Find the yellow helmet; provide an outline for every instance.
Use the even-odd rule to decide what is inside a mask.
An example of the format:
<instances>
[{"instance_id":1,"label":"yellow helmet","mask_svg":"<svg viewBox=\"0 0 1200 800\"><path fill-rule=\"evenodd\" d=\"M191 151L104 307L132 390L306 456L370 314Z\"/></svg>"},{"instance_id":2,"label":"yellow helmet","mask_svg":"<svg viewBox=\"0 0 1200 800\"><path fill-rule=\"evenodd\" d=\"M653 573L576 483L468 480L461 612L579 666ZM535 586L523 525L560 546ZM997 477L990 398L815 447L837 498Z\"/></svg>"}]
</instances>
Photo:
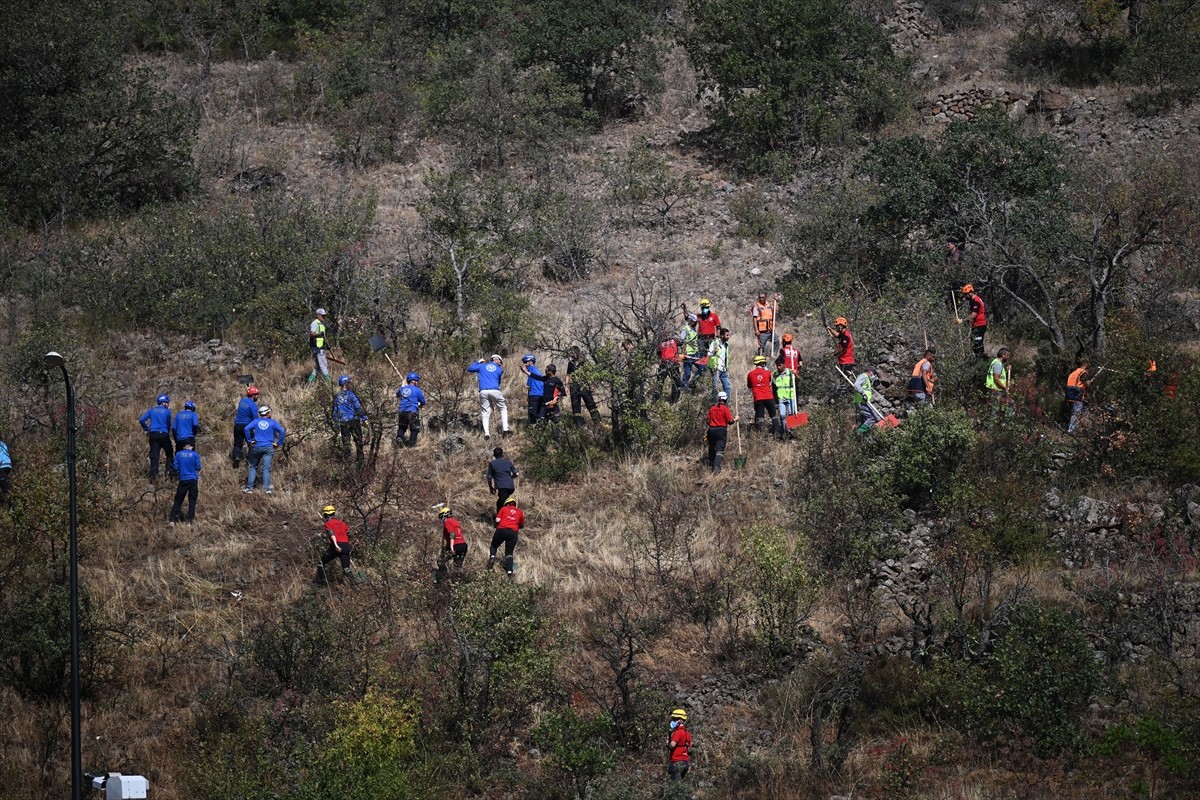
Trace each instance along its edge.
<instances>
[{"instance_id":1,"label":"yellow helmet","mask_svg":"<svg viewBox=\"0 0 1200 800\"><path fill-rule=\"evenodd\" d=\"M753 360L754 365L761 365L767 363L767 357L760 355L756 355Z\"/></svg>"},{"instance_id":2,"label":"yellow helmet","mask_svg":"<svg viewBox=\"0 0 1200 800\"><path fill-rule=\"evenodd\" d=\"M451 510L449 506L444 505L438 510L438 514L439 518L443 518L447 517L451 515Z\"/></svg>"},{"instance_id":3,"label":"yellow helmet","mask_svg":"<svg viewBox=\"0 0 1200 800\"><path fill-rule=\"evenodd\" d=\"M686 710L682 709L674 709L670 715L670 719L674 720L687 721L687 714Z\"/></svg>"},{"instance_id":4,"label":"yellow helmet","mask_svg":"<svg viewBox=\"0 0 1200 800\"><path fill-rule=\"evenodd\" d=\"M327 516L332 516L336 514L336 510L335 506L331 504L326 504L321 510L322 515Z\"/></svg>"},{"instance_id":5,"label":"yellow helmet","mask_svg":"<svg viewBox=\"0 0 1200 800\"><path fill-rule=\"evenodd\" d=\"M699 303L700 307L711 307L711 301L706 298L702 298Z\"/></svg>"}]
</instances>

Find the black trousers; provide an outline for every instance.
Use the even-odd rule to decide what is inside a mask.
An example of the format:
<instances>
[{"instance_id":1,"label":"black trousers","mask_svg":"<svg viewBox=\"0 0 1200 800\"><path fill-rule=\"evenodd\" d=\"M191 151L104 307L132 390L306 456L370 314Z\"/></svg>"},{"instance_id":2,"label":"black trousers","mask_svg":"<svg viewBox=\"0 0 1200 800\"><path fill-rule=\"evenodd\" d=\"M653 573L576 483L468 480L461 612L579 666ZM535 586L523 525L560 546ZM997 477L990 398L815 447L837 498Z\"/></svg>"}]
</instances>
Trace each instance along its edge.
<instances>
[{"instance_id":1,"label":"black trousers","mask_svg":"<svg viewBox=\"0 0 1200 800\"><path fill-rule=\"evenodd\" d=\"M353 419L354 420L344 421L339 423L339 429L341 440L341 448L344 457L349 454L349 443L352 438L355 445L356 457L360 462L363 458L363 439L362 424L361 420Z\"/></svg>"},{"instance_id":2,"label":"black trousers","mask_svg":"<svg viewBox=\"0 0 1200 800\"><path fill-rule=\"evenodd\" d=\"M511 575L513 571L513 554L518 542L518 531L505 528L497 528L491 541L489 555L494 559L500 545L504 544L504 570Z\"/></svg>"},{"instance_id":3,"label":"black trousers","mask_svg":"<svg viewBox=\"0 0 1200 800\"><path fill-rule=\"evenodd\" d=\"M245 424L234 423L233 428L233 441L230 458L233 465L236 469L244 457L245 435Z\"/></svg>"},{"instance_id":4,"label":"black trousers","mask_svg":"<svg viewBox=\"0 0 1200 800\"><path fill-rule=\"evenodd\" d=\"M414 447L417 442L418 435L421 429L421 425L419 416L419 412L398 412L398 425L396 439L397 443L409 447ZM405 436L406 432L408 435L406 440Z\"/></svg>"},{"instance_id":5,"label":"black trousers","mask_svg":"<svg viewBox=\"0 0 1200 800\"><path fill-rule=\"evenodd\" d=\"M497 515L504 504L504 503L513 493L516 490L512 488L503 488L497 487L496 492L497 497L496 508Z\"/></svg>"},{"instance_id":6,"label":"black trousers","mask_svg":"<svg viewBox=\"0 0 1200 800\"><path fill-rule=\"evenodd\" d=\"M11 490L10 475L11 477L12 467L4 467L0 469L0 500L6 499Z\"/></svg>"},{"instance_id":7,"label":"black trousers","mask_svg":"<svg viewBox=\"0 0 1200 800\"><path fill-rule=\"evenodd\" d=\"M190 523L194 521L196 505L198 496L198 479L180 480L175 494L174 501L170 514L170 521L175 522L181 521L182 504L186 496L188 502L188 510L186 521Z\"/></svg>"},{"instance_id":8,"label":"black trousers","mask_svg":"<svg viewBox=\"0 0 1200 800\"><path fill-rule=\"evenodd\" d=\"M759 400L754 400L754 410L755 414L754 423L755 430L761 430L760 420L765 416L770 418L771 431L773 434L778 432L779 422L776 417L776 403L775 399Z\"/></svg>"},{"instance_id":9,"label":"black trousers","mask_svg":"<svg viewBox=\"0 0 1200 800\"><path fill-rule=\"evenodd\" d=\"M174 470L173 466L174 450L169 433L162 432L150 432L148 436L149 446L149 476L151 480L156 480L159 472L160 452L165 452L168 475L173 474Z\"/></svg>"},{"instance_id":10,"label":"black trousers","mask_svg":"<svg viewBox=\"0 0 1200 800\"><path fill-rule=\"evenodd\" d=\"M347 571L350 569L351 555L351 547L349 543L342 543L340 553L334 544L330 543L321 560L322 567L332 561L340 559L343 571Z\"/></svg>"},{"instance_id":11,"label":"black trousers","mask_svg":"<svg viewBox=\"0 0 1200 800\"><path fill-rule=\"evenodd\" d=\"M987 329L987 325L972 327L972 349L974 354L978 357L985 357L986 355L984 344L984 339Z\"/></svg>"},{"instance_id":12,"label":"black trousers","mask_svg":"<svg viewBox=\"0 0 1200 800\"><path fill-rule=\"evenodd\" d=\"M707 433L708 449L708 460L711 467L714 472L720 472L723 459L723 454L727 444L728 430L726 427L720 427L710 426Z\"/></svg>"},{"instance_id":13,"label":"black trousers","mask_svg":"<svg viewBox=\"0 0 1200 800\"><path fill-rule=\"evenodd\" d=\"M583 421L582 408L586 407L593 421L599 424L601 417L591 388L587 386L576 387L572 386L570 390L570 400L573 419L576 425L581 425Z\"/></svg>"},{"instance_id":14,"label":"black trousers","mask_svg":"<svg viewBox=\"0 0 1200 800\"><path fill-rule=\"evenodd\" d=\"M531 424L538 422L542 417L544 413L544 396L530 394L528 397L528 422Z\"/></svg>"}]
</instances>

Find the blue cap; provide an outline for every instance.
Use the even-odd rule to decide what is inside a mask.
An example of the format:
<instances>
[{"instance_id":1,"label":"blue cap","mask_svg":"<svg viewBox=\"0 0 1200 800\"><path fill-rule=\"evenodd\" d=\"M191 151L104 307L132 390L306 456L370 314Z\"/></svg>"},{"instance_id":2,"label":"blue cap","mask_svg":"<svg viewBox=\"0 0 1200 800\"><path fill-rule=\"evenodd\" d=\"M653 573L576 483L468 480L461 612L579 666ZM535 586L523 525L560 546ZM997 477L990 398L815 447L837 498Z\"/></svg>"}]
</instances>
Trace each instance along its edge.
<instances>
[{"instance_id":1,"label":"blue cap","mask_svg":"<svg viewBox=\"0 0 1200 800\"><path fill-rule=\"evenodd\" d=\"M406 381L411 382L418 381L422 380L420 376L417 372L409 372L406 376Z\"/></svg>"},{"instance_id":2,"label":"blue cap","mask_svg":"<svg viewBox=\"0 0 1200 800\"><path fill-rule=\"evenodd\" d=\"M170 400L169 395L165 394L160 394L157 398L157 404L169 404Z\"/></svg>"},{"instance_id":3,"label":"blue cap","mask_svg":"<svg viewBox=\"0 0 1200 800\"><path fill-rule=\"evenodd\" d=\"M196 408L195 402L191 400L185 401L184 408L187 410L195 410Z\"/></svg>"}]
</instances>

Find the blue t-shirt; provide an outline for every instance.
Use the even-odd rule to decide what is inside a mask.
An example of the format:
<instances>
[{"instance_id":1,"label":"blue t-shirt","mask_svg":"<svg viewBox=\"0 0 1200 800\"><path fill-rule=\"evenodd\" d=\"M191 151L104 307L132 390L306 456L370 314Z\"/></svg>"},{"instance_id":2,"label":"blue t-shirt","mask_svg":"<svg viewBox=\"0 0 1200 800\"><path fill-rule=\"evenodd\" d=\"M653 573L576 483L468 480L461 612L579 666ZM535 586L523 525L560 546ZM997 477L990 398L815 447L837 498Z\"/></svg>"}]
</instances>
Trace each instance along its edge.
<instances>
[{"instance_id":1,"label":"blue t-shirt","mask_svg":"<svg viewBox=\"0 0 1200 800\"><path fill-rule=\"evenodd\" d=\"M545 377L537 366L532 364L528 366L529 375L526 381L528 389L528 393L530 397L541 397L544 393L544 382L539 379Z\"/></svg>"},{"instance_id":2,"label":"blue t-shirt","mask_svg":"<svg viewBox=\"0 0 1200 800\"><path fill-rule=\"evenodd\" d=\"M396 394L399 399L399 405L398 410L400 413L413 412L418 412L420 408L425 405L426 399L424 393L419 387L411 385L406 385L398 389Z\"/></svg>"},{"instance_id":3,"label":"blue t-shirt","mask_svg":"<svg viewBox=\"0 0 1200 800\"><path fill-rule=\"evenodd\" d=\"M494 362L490 361L485 362L481 361L472 364L467 368L469 372L477 373L477 375L480 391L492 390L499 390L503 372L502 367Z\"/></svg>"},{"instance_id":4,"label":"blue t-shirt","mask_svg":"<svg viewBox=\"0 0 1200 800\"><path fill-rule=\"evenodd\" d=\"M174 468L177 472L181 481L194 480L198 480L199 474L201 470L201 459L199 454L195 450L185 449L181 449L175 454L174 461Z\"/></svg>"},{"instance_id":5,"label":"blue t-shirt","mask_svg":"<svg viewBox=\"0 0 1200 800\"><path fill-rule=\"evenodd\" d=\"M360 400L352 390L344 389L336 394L333 402L334 418L340 422L347 422L357 419L366 419Z\"/></svg>"},{"instance_id":6,"label":"blue t-shirt","mask_svg":"<svg viewBox=\"0 0 1200 800\"><path fill-rule=\"evenodd\" d=\"M244 432L247 443L251 446L270 446L274 444L283 445L286 433L282 425L268 416L257 420L246 426Z\"/></svg>"},{"instance_id":7,"label":"blue t-shirt","mask_svg":"<svg viewBox=\"0 0 1200 800\"><path fill-rule=\"evenodd\" d=\"M176 414L172 429L174 435L177 440L195 437L198 431L198 416L196 412L184 409Z\"/></svg>"},{"instance_id":8,"label":"blue t-shirt","mask_svg":"<svg viewBox=\"0 0 1200 800\"><path fill-rule=\"evenodd\" d=\"M234 424L243 427L258 418L258 405L251 397L247 396L241 399L237 407Z\"/></svg>"},{"instance_id":9,"label":"blue t-shirt","mask_svg":"<svg viewBox=\"0 0 1200 800\"><path fill-rule=\"evenodd\" d=\"M140 418L139 422L143 430L148 432L168 434L171 429L172 414L168 406L158 405L147 410Z\"/></svg>"},{"instance_id":10,"label":"blue t-shirt","mask_svg":"<svg viewBox=\"0 0 1200 800\"><path fill-rule=\"evenodd\" d=\"M8 447L5 442L0 441L0 468L12 468L12 463Z\"/></svg>"}]
</instances>

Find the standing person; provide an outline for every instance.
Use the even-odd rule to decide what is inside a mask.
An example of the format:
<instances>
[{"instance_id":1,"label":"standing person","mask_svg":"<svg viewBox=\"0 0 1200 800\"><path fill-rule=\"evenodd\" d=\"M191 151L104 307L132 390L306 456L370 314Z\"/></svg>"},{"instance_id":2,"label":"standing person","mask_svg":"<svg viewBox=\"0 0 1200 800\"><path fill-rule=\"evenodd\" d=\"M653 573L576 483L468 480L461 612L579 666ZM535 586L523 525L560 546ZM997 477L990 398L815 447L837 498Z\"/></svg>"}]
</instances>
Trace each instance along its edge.
<instances>
[{"instance_id":1,"label":"standing person","mask_svg":"<svg viewBox=\"0 0 1200 800\"><path fill-rule=\"evenodd\" d=\"M988 368L985 385L989 392L990 398L991 415L994 420L1003 411L1005 416L1011 416L1013 412L1013 400L1010 393L1011 368L1007 366L1010 358L1010 352L1008 348L1002 346Z\"/></svg>"},{"instance_id":2,"label":"standing person","mask_svg":"<svg viewBox=\"0 0 1200 800\"><path fill-rule=\"evenodd\" d=\"M152 482L157 480L159 468L160 452L165 452L169 474L174 475L173 463L174 451L170 436L172 417L170 409L170 397L166 394L159 394L156 399L156 405L148 409L139 419L140 427L148 434L149 450L149 477Z\"/></svg>"},{"instance_id":3,"label":"standing person","mask_svg":"<svg viewBox=\"0 0 1200 800\"><path fill-rule=\"evenodd\" d=\"M586 406L593 423L598 424L602 421L591 385L574 378L575 371L583 364L581 349L577 346L572 346L569 351L566 369L566 378L565 383L569 391L572 416L575 426L583 425L582 410Z\"/></svg>"},{"instance_id":4,"label":"standing person","mask_svg":"<svg viewBox=\"0 0 1200 800\"><path fill-rule=\"evenodd\" d=\"M721 327L721 321L718 314L711 309L711 301L705 298L700 300L697 327L700 349L707 351L718 334Z\"/></svg>"},{"instance_id":5,"label":"standing person","mask_svg":"<svg viewBox=\"0 0 1200 800\"><path fill-rule=\"evenodd\" d=\"M728 354L730 333L728 329L722 327L719 332L719 337L710 344L708 352L709 364L713 372L713 385L715 394L724 393L727 398L731 391L731 383L728 371Z\"/></svg>"},{"instance_id":6,"label":"standing person","mask_svg":"<svg viewBox=\"0 0 1200 800\"><path fill-rule=\"evenodd\" d=\"M560 378L558 378L556 365L551 364L546 367L546 374L537 380L543 387L543 401L542 418L548 420L552 426L552 435L556 440L559 434L558 426L560 421L562 400L566 395L566 387ZM536 380L531 374L530 380Z\"/></svg>"},{"instance_id":7,"label":"standing person","mask_svg":"<svg viewBox=\"0 0 1200 800\"><path fill-rule=\"evenodd\" d=\"M727 444L728 426L738 422L738 417L734 416L727 404L728 394L721 390L717 395L717 402L708 410L707 421L708 463L714 473L720 473L723 460L723 454Z\"/></svg>"},{"instance_id":8,"label":"standing person","mask_svg":"<svg viewBox=\"0 0 1200 800\"><path fill-rule=\"evenodd\" d=\"M330 376L327 357L327 328L325 322L326 310L318 307L315 312L315 319L309 324L308 337L310 350L314 360L314 368L306 380L310 385L319 375L329 382Z\"/></svg>"},{"instance_id":9,"label":"standing person","mask_svg":"<svg viewBox=\"0 0 1200 800\"><path fill-rule=\"evenodd\" d=\"M787 418L797 412L796 397L796 374L782 362L778 362L772 378L773 389L776 400L779 424L777 430L777 438L784 440L790 437L787 426Z\"/></svg>"},{"instance_id":10,"label":"standing person","mask_svg":"<svg viewBox=\"0 0 1200 800\"><path fill-rule=\"evenodd\" d=\"M230 455L232 466L237 470L243 457L245 441L245 427L258 418L259 408L256 402L260 392L254 384L246 387L246 396L240 399L236 410L233 428L233 443Z\"/></svg>"},{"instance_id":11,"label":"standing person","mask_svg":"<svg viewBox=\"0 0 1200 800\"><path fill-rule=\"evenodd\" d=\"M679 364L682 362L681 342L678 337L670 337L659 345L659 365L655 380L661 388L661 383L664 378L671 380L671 390L669 398L669 403L674 404L679 400L683 387Z\"/></svg>"},{"instance_id":12,"label":"standing person","mask_svg":"<svg viewBox=\"0 0 1200 800\"><path fill-rule=\"evenodd\" d=\"M753 305L750 312L757 342L758 354L770 357L774 355L773 350L773 342L775 322L775 313L774 306L768 302L766 292L761 292L758 296L757 302Z\"/></svg>"},{"instance_id":13,"label":"standing person","mask_svg":"<svg viewBox=\"0 0 1200 800\"><path fill-rule=\"evenodd\" d=\"M467 367L467 371L476 374L478 381L481 409L482 426L485 440L490 439L490 417L493 404L498 408L501 420L502 434L509 435L507 404L500 388L503 372L503 358L499 355L494 353L488 361L481 359Z\"/></svg>"},{"instance_id":14,"label":"standing person","mask_svg":"<svg viewBox=\"0 0 1200 800\"><path fill-rule=\"evenodd\" d=\"M438 564L438 571L439 577L445 576L447 572L446 564L452 560L456 568L461 569L468 551L468 545L464 536L461 524L453 515L449 505L444 505L439 510L438 515L442 523L443 544Z\"/></svg>"},{"instance_id":15,"label":"standing person","mask_svg":"<svg viewBox=\"0 0 1200 800\"><path fill-rule=\"evenodd\" d=\"M243 491L250 494L255 486L258 466L262 467L262 485L266 494L272 494L271 467L275 450L284 444L286 432L282 425L271 418L271 408L265 404L259 410L259 418L245 427L245 439L249 447L248 458L248 473L247 482Z\"/></svg>"},{"instance_id":16,"label":"standing person","mask_svg":"<svg viewBox=\"0 0 1200 800\"><path fill-rule=\"evenodd\" d=\"M776 417L776 404L772 374L766 369L767 357L758 354L753 360L755 367L748 373L746 383L751 392L754 405L754 428L757 432L762 430L761 421L764 417L769 417L771 421L771 435L777 435L779 423Z\"/></svg>"},{"instance_id":17,"label":"standing person","mask_svg":"<svg viewBox=\"0 0 1200 800\"><path fill-rule=\"evenodd\" d=\"M867 366L856 378L854 382L854 402L859 413L860 423L857 429L857 433L865 433L883 418L878 414L872 404L874 394L873 389L873 383L875 376L875 370Z\"/></svg>"},{"instance_id":18,"label":"standing person","mask_svg":"<svg viewBox=\"0 0 1200 800\"><path fill-rule=\"evenodd\" d=\"M782 345L775 361L775 365L782 365L795 376L797 377L799 369L803 367L803 360L799 350L793 343L795 337L790 333L784 333L781 339Z\"/></svg>"},{"instance_id":19,"label":"standing person","mask_svg":"<svg viewBox=\"0 0 1200 800\"><path fill-rule=\"evenodd\" d=\"M973 353L979 358L986 357L984 339L987 329L987 319L984 302L971 283L966 283L961 290L962 294L967 297L967 315L963 321L970 321L972 329L971 336Z\"/></svg>"},{"instance_id":20,"label":"standing person","mask_svg":"<svg viewBox=\"0 0 1200 800\"><path fill-rule=\"evenodd\" d=\"M670 716L670 734L668 744L668 773L672 781L681 781L687 774L690 768L690 756L689 752L692 745L692 737L686 728L687 714L684 709L674 709Z\"/></svg>"},{"instance_id":21,"label":"standing person","mask_svg":"<svg viewBox=\"0 0 1200 800\"><path fill-rule=\"evenodd\" d=\"M363 460L363 434L362 425L367 417L360 400L351 387L352 379L350 375L341 375L338 380L339 391L334 396L332 406L333 418L340 436L342 458L348 457L349 451L349 441L353 439L356 452L356 460L360 465Z\"/></svg>"},{"instance_id":22,"label":"standing person","mask_svg":"<svg viewBox=\"0 0 1200 800\"><path fill-rule=\"evenodd\" d=\"M679 336L680 347L683 357L682 391L689 392L693 371L698 375L702 368L697 365L701 356L699 335L697 331L698 319L696 315L688 313L686 317L686 322Z\"/></svg>"},{"instance_id":23,"label":"standing person","mask_svg":"<svg viewBox=\"0 0 1200 800\"><path fill-rule=\"evenodd\" d=\"M198 480L201 469L201 457L193 448L193 442L184 442L174 457L174 470L178 474L179 480L169 518L171 524L181 521L182 504L186 496L188 503L188 510L186 520L189 524L194 522L196 505L198 496Z\"/></svg>"},{"instance_id":24,"label":"standing person","mask_svg":"<svg viewBox=\"0 0 1200 800\"><path fill-rule=\"evenodd\" d=\"M1065 394L1070 412L1067 433L1074 433L1080 417L1088 407L1087 395L1092 383L1088 373L1089 363L1088 358L1082 357L1078 359L1076 368L1068 377L1065 388Z\"/></svg>"},{"instance_id":25,"label":"standing person","mask_svg":"<svg viewBox=\"0 0 1200 800\"><path fill-rule=\"evenodd\" d=\"M0 502L7 504L11 490L11 484L12 462L8 444L2 439L0 439Z\"/></svg>"},{"instance_id":26,"label":"standing person","mask_svg":"<svg viewBox=\"0 0 1200 800\"><path fill-rule=\"evenodd\" d=\"M847 377L854 374L856 366L853 338L849 330L848 320L844 317L837 317L834 322L834 327L828 331L835 337L836 343L835 361L838 369Z\"/></svg>"},{"instance_id":27,"label":"standing person","mask_svg":"<svg viewBox=\"0 0 1200 800\"><path fill-rule=\"evenodd\" d=\"M184 409L176 414L172 426L175 448L181 447L186 444L195 445L195 440L199 430L199 424L195 401L188 399L184 405Z\"/></svg>"},{"instance_id":28,"label":"standing person","mask_svg":"<svg viewBox=\"0 0 1200 800\"><path fill-rule=\"evenodd\" d=\"M918 407L936 403L934 396L936 377L934 369L935 352L934 348L927 348L922 359L915 364L907 387L909 395Z\"/></svg>"},{"instance_id":29,"label":"standing person","mask_svg":"<svg viewBox=\"0 0 1200 800\"><path fill-rule=\"evenodd\" d=\"M526 375L527 393L528 423L532 425L538 422L542 417L544 410L544 396L543 381L544 375L536 365L536 357L532 354L527 354L522 357L520 371Z\"/></svg>"},{"instance_id":30,"label":"standing person","mask_svg":"<svg viewBox=\"0 0 1200 800\"><path fill-rule=\"evenodd\" d=\"M408 372L405 379L405 385L397 389L396 394L399 401L398 412L398 425L396 439L396 444L410 448L415 447L421 426L419 413L426 403L425 395L419 385L421 378L417 372ZM405 438L406 431L408 435L407 442Z\"/></svg>"},{"instance_id":31,"label":"standing person","mask_svg":"<svg viewBox=\"0 0 1200 800\"><path fill-rule=\"evenodd\" d=\"M496 527L490 546L487 567L490 571L495 564L497 551L500 545L505 545L503 566L505 571L511 579L514 575L514 560L513 555L518 542L518 533L525 523L524 513L518 508L516 498L508 497L498 512L495 519Z\"/></svg>"},{"instance_id":32,"label":"standing person","mask_svg":"<svg viewBox=\"0 0 1200 800\"><path fill-rule=\"evenodd\" d=\"M322 516L324 520L323 533L329 544L318 565L314 581L317 585L327 585L327 579L325 565L335 560L340 560L344 577L352 582L351 565L352 550L349 537L349 528L347 524L336 517L336 507L329 503L322 508Z\"/></svg>"},{"instance_id":33,"label":"standing person","mask_svg":"<svg viewBox=\"0 0 1200 800\"><path fill-rule=\"evenodd\" d=\"M514 464L504 456L503 448L497 447L493 449L493 460L489 462L487 470L487 480L489 491L497 497L496 512L500 511L507 499L514 493L516 487L515 480L520 476Z\"/></svg>"}]
</instances>

